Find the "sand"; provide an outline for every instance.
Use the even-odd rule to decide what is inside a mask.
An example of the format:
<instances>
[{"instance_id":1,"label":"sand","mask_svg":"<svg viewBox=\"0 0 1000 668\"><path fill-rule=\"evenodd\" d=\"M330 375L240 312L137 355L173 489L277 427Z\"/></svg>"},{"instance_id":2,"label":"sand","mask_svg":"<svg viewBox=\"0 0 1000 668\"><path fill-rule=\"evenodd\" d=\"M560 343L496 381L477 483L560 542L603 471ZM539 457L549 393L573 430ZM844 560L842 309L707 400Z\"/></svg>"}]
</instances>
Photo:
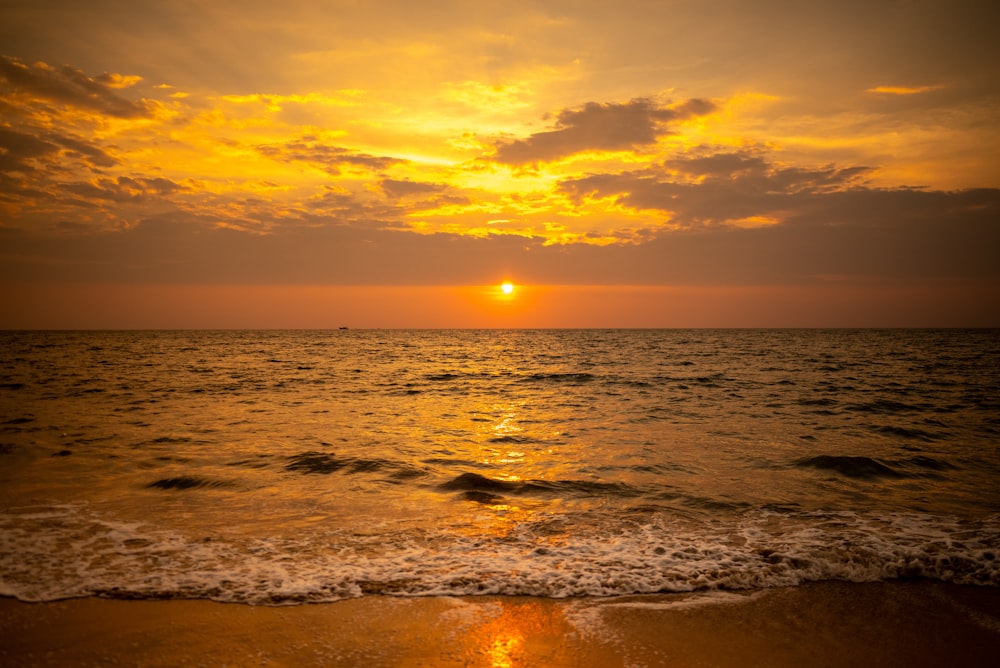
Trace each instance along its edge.
<instances>
[{"instance_id":1,"label":"sand","mask_svg":"<svg viewBox=\"0 0 1000 668\"><path fill-rule=\"evenodd\" d=\"M919 582L856 584L831 582L753 592L558 600L523 597L419 598L369 597L326 604L279 607L257 607L201 601L130 601L89 598L46 603L26 603L0 598L0 665L12 666L631 666L995 666L1000 658L1000 589Z\"/></svg>"}]
</instances>

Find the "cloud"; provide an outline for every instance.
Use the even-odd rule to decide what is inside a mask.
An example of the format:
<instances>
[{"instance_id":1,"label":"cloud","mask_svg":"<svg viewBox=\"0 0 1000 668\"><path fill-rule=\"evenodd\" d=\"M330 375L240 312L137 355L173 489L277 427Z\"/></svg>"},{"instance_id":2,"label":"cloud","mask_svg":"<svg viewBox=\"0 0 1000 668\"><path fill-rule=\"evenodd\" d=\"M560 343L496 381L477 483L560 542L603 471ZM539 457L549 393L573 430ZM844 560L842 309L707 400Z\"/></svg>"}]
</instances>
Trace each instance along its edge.
<instances>
[{"instance_id":1,"label":"cloud","mask_svg":"<svg viewBox=\"0 0 1000 668\"><path fill-rule=\"evenodd\" d=\"M168 179L160 177L148 178L140 178L118 177L116 182L120 187L125 188L134 193L165 195L171 194L188 189L188 188Z\"/></svg>"},{"instance_id":2,"label":"cloud","mask_svg":"<svg viewBox=\"0 0 1000 668\"><path fill-rule=\"evenodd\" d=\"M445 184L418 182L408 180L386 179L381 180L380 186L387 196L394 198L400 198L408 196L420 196L436 194L444 191L450 187Z\"/></svg>"},{"instance_id":3,"label":"cloud","mask_svg":"<svg viewBox=\"0 0 1000 668\"><path fill-rule=\"evenodd\" d=\"M664 166L695 176L726 177L731 177L738 174L761 174L767 171L768 165L762 157L742 152L720 153L705 156L666 160Z\"/></svg>"},{"instance_id":4,"label":"cloud","mask_svg":"<svg viewBox=\"0 0 1000 668\"><path fill-rule=\"evenodd\" d=\"M382 170L405 161L400 159L383 156L376 156L341 147L326 145L310 135L295 140L279 144L260 145L256 147L257 151L266 157L283 162L303 162L315 166L332 175L339 175L344 167L358 167L370 170Z\"/></svg>"},{"instance_id":5,"label":"cloud","mask_svg":"<svg viewBox=\"0 0 1000 668\"><path fill-rule=\"evenodd\" d=\"M659 136L668 132L665 123L707 114L715 109L714 103L700 99L692 99L675 106L658 106L649 99L639 98L626 103L604 103L591 102L579 109L562 111L557 116L554 129L533 134L525 139L497 143L493 160L505 164L520 165L554 160L588 150L627 150L654 143Z\"/></svg>"},{"instance_id":6,"label":"cloud","mask_svg":"<svg viewBox=\"0 0 1000 668\"><path fill-rule=\"evenodd\" d=\"M6 128L0 126L0 173L20 172L24 174L35 173L36 169L31 160L54 153L59 150L58 146L49 141L44 140L34 136Z\"/></svg>"},{"instance_id":7,"label":"cloud","mask_svg":"<svg viewBox=\"0 0 1000 668\"><path fill-rule=\"evenodd\" d=\"M133 118L149 116L152 112L145 101L134 102L120 96L114 91L134 84L139 78L115 74L106 74L93 78L76 69L67 66L55 67L41 61L30 65L8 56L0 56L0 75L5 83L16 91L29 97L72 106L119 118Z\"/></svg>"},{"instance_id":8,"label":"cloud","mask_svg":"<svg viewBox=\"0 0 1000 668\"><path fill-rule=\"evenodd\" d=\"M107 178L102 178L92 182L84 182L68 183L61 186L62 190L80 197L86 201L97 200L113 202L121 204L145 202L155 199L159 200L188 188L165 178L156 178L126 177L122 176L115 179Z\"/></svg>"},{"instance_id":9,"label":"cloud","mask_svg":"<svg viewBox=\"0 0 1000 668\"><path fill-rule=\"evenodd\" d=\"M257 213L267 233L225 229L215 217L175 211L145 218L139 225L110 231L53 235L31 230L0 229L0 280L8 283L49 281L244 284L415 285L482 285L506 273L527 284L736 285L811 285L837 283L896 285L929 284L944 285L967 280L1000 287L1000 267L994 257L1000 242L1000 188L959 191L881 190L856 187L833 192L793 193L782 202L787 208L783 223L752 230L731 225L707 225L661 231L641 243L596 246L580 243L545 246L545 239L492 235L480 239L456 234L419 234L371 226L377 211L353 211L356 222L321 211L282 218L266 207ZM118 181L93 185L122 197L133 184Z\"/></svg>"},{"instance_id":10,"label":"cloud","mask_svg":"<svg viewBox=\"0 0 1000 668\"><path fill-rule=\"evenodd\" d=\"M118 160L94 144L64 136L49 134L46 138L63 147L69 157L79 158L92 167L109 167L119 164Z\"/></svg>"},{"instance_id":11,"label":"cloud","mask_svg":"<svg viewBox=\"0 0 1000 668\"><path fill-rule=\"evenodd\" d=\"M787 219L805 207L812 207L822 195L863 187L864 179L871 171L868 167L842 167L830 166L812 169L780 166L769 163L762 157L742 152L735 152L674 159L663 162L663 169L654 167L624 173L594 174L561 181L558 189L578 203L586 199L611 198L619 205L638 210L656 210L664 212L674 227L694 227L710 224L752 225L756 223L772 223Z\"/></svg>"},{"instance_id":12,"label":"cloud","mask_svg":"<svg viewBox=\"0 0 1000 668\"><path fill-rule=\"evenodd\" d=\"M938 85L916 86L895 86L882 85L874 87L865 90L865 92L889 95L912 95L939 90L943 87Z\"/></svg>"},{"instance_id":13,"label":"cloud","mask_svg":"<svg viewBox=\"0 0 1000 668\"><path fill-rule=\"evenodd\" d=\"M81 162L91 171L96 171L119 164L118 160L93 143L51 132L41 131L31 134L0 126L0 173L6 194L12 197L14 193L37 189L46 179L60 176L64 178L68 167L75 159Z\"/></svg>"}]
</instances>

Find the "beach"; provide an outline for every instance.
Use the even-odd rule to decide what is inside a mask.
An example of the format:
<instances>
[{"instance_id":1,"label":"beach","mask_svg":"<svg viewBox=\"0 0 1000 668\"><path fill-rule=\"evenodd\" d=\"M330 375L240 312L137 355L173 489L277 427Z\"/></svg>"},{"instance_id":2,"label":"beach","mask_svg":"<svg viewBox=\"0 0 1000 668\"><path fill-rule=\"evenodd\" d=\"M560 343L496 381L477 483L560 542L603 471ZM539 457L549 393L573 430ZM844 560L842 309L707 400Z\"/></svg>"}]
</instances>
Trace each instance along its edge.
<instances>
[{"instance_id":1,"label":"beach","mask_svg":"<svg viewBox=\"0 0 1000 668\"><path fill-rule=\"evenodd\" d=\"M117 600L85 598L43 603L24 603L10 598L0 599L0 664L21 666L110 665L159 666L191 665L234 666L538 666L990 666L1000 652L1000 590L990 587L965 587L933 581L865 583L828 582L753 591L567 599L532 597L365 597L324 604L289 606L254 606L197 600Z\"/></svg>"}]
</instances>

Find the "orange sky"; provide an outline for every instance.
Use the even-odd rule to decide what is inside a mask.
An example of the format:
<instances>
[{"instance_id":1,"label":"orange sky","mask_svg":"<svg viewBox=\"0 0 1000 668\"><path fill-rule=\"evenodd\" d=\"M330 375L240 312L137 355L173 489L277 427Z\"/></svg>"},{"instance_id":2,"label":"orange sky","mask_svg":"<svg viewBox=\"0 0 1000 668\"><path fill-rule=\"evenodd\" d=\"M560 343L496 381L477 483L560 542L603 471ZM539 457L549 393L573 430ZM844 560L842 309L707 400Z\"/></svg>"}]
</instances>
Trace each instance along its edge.
<instances>
[{"instance_id":1,"label":"orange sky","mask_svg":"<svg viewBox=\"0 0 1000 668\"><path fill-rule=\"evenodd\" d=\"M993 34L1000 11L982 2L516 2L177 1L132 3L39 1L0 4L0 327L234 327L999 326L1000 315L1000 48ZM509 298L496 299L505 278L520 286Z\"/></svg>"}]
</instances>

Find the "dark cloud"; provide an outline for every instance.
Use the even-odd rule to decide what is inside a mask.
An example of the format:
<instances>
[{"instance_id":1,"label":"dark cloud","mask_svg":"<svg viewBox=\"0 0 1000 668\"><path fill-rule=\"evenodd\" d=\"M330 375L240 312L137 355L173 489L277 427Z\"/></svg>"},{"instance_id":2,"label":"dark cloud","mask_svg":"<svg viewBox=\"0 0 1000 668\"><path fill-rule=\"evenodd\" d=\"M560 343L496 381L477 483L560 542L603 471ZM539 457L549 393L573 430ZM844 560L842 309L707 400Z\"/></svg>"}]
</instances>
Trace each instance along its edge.
<instances>
[{"instance_id":1,"label":"dark cloud","mask_svg":"<svg viewBox=\"0 0 1000 668\"><path fill-rule=\"evenodd\" d=\"M843 168L832 166L810 169L777 166L766 162L762 157L739 153L723 153L686 159L675 159L665 163L666 170L652 168L623 173L595 174L560 182L559 189L577 202L587 198L613 198L618 204L640 210L659 210L670 216L672 224L688 227L709 224L739 223L756 218L785 219L799 211L815 208L822 195L864 187L864 179L871 170L866 167ZM672 177L671 170L687 177L700 177L696 180Z\"/></svg>"},{"instance_id":2,"label":"dark cloud","mask_svg":"<svg viewBox=\"0 0 1000 668\"><path fill-rule=\"evenodd\" d=\"M303 162L315 166L332 175L338 175L345 166L358 167L375 171L382 170L405 161L389 157L372 155L355 151L351 149L323 144L310 135L294 141L278 144L261 145L256 147L261 154L282 162Z\"/></svg>"},{"instance_id":3,"label":"dark cloud","mask_svg":"<svg viewBox=\"0 0 1000 668\"><path fill-rule=\"evenodd\" d=\"M9 87L33 97L92 111L111 116L123 118L150 116L150 110L146 103L131 101L119 95L112 86L115 77L108 75L103 75L96 78L89 77L81 71L67 66L54 67L42 62L29 65L9 56L0 56L0 76Z\"/></svg>"},{"instance_id":4,"label":"dark cloud","mask_svg":"<svg viewBox=\"0 0 1000 668\"><path fill-rule=\"evenodd\" d=\"M54 204L52 184L57 183L59 188L66 183L66 175L76 161L81 163L91 172L101 173L102 169L116 165L119 161L94 143L46 131L39 131L31 133L0 127L0 199L35 209L43 209L48 204ZM74 198L72 205L76 206L80 203Z\"/></svg>"},{"instance_id":5,"label":"dark cloud","mask_svg":"<svg viewBox=\"0 0 1000 668\"><path fill-rule=\"evenodd\" d=\"M177 212L147 218L139 225L111 232L59 235L0 229L0 281L152 282L238 284L468 285L489 283L505 272L526 283L551 284L714 285L813 285L831 281L872 281L885 285L948 284L967 280L1000 287L1000 269L995 252L1000 246L1000 189L949 191L855 189L799 196L784 223L755 229L710 225L658 233L641 243L606 246L575 244L546 246L543 239L501 235L479 238L447 234L419 234L378 228L372 217L369 224L351 224L326 212L280 220L265 208L258 212L269 234L242 232L218 227L215 219ZM345 196L340 203L348 215L362 216L356 202Z\"/></svg>"},{"instance_id":6,"label":"dark cloud","mask_svg":"<svg viewBox=\"0 0 1000 668\"><path fill-rule=\"evenodd\" d=\"M690 175L718 177L730 177L736 174L745 174L750 173L759 174L767 171L768 165L762 157L742 152L734 153L720 153L698 157L669 160L665 162L664 166Z\"/></svg>"},{"instance_id":7,"label":"dark cloud","mask_svg":"<svg viewBox=\"0 0 1000 668\"><path fill-rule=\"evenodd\" d=\"M707 114L715 109L715 105L708 100L692 99L680 105L658 106L651 100L639 98L623 104L612 103L604 104L592 102L579 109L561 111L556 119L555 129L536 133L526 139L497 143L494 158L497 162L517 165L554 160L587 150L626 150L654 143L657 137L669 131L664 124L668 122Z\"/></svg>"},{"instance_id":8,"label":"dark cloud","mask_svg":"<svg viewBox=\"0 0 1000 668\"><path fill-rule=\"evenodd\" d=\"M8 128L0 127L0 173L20 172L26 174L33 173L36 169L31 160L59 151L59 147L51 142L32 135L16 131Z\"/></svg>"},{"instance_id":9,"label":"dark cloud","mask_svg":"<svg viewBox=\"0 0 1000 668\"><path fill-rule=\"evenodd\" d=\"M123 161L103 149L98 141L54 132L38 125L24 124L18 129L0 127L0 199L7 215L0 224L43 230L107 229L131 225L153 212L176 209L173 194L190 188L165 178L138 174L131 176L109 176L109 168L120 167Z\"/></svg>"},{"instance_id":10,"label":"dark cloud","mask_svg":"<svg viewBox=\"0 0 1000 668\"><path fill-rule=\"evenodd\" d=\"M189 189L188 188L171 180L162 177L148 178L142 178L118 177L116 181L120 187L127 188L134 192L139 192L146 194L166 195Z\"/></svg>"},{"instance_id":11,"label":"dark cloud","mask_svg":"<svg viewBox=\"0 0 1000 668\"><path fill-rule=\"evenodd\" d=\"M382 189L389 197L398 198L409 196L422 196L436 194L444 191L448 189L447 184L441 184L392 179L382 179L380 185Z\"/></svg>"},{"instance_id":12,"label":"dark cloud","mask_svg":"<svg viewBox=\"0 0 1000 668\"><path fill-rule=\"evenodd\" d=\"M311 226L342 225L352 225L367 229L391 226L398 220L400 211L396 206L386 203L379 198L362 197L355 193L334 187L325 187L322 193L311 198L306 205L306 210L300 218L308 221Z\"/></svg>"},{"instance_id":13,"label":"dark cloud","mask_svg":"<svg viewBox=\"0 0 1000 668\"><path fill-rule=\"evenodd\" d=\"M36 166L51 159L55 159L61 164L65 164L65 158L79 159L91 167L108 167L118 164L117 160L94 143L49 132L44 132L34 135L0 127L0 147L3 151L0 161L0 171L17 171L26 172L33 171Z\"/></svg>"},{"instance_id":14,"label":"dark cloud","mask_svg":"<svg viewBox=\"0 0 1000 668\"><path fill-rule=\"evenodd\" d=\"M36 107L40 99L47 105L54 102L63 107L83 108L114 116L129 117L145 114L145 109L116 95L110 87L117 79L110 75L92 79L69 67L53 68L43 63L28 66L13 58L0 55L0 109L11 112L4 114L9 124L0 128L0 182L3 192L0 196L7 201L40 202L46 195L41 191L52 178L64 182L68 173L79 166L96 173L119 164L119 160L101 147L99 141L53 131L51 119L38 120L25 110Z\"/></svg>"},{"instance_id":15,"label":"dark cloud","mask_svg":"<svg viewBox=\"0 0 1000 668\"><path fill-rule=\"evenodd\" d=\"M160 199L180 191L185 190L184 186L164 178L141 178L119 177L115 179L107 178L98 179L94 182L79 182L63 184L59 187L64 192L73 194L88 201L95 200L118 203L137 203L146 202L153 199Z\"/></svg>"},{"instance_id":16,"label":"dark cloud","mask_svg":"<svg viewBox=\"0 0 1000 668\"><path fill-rule=\"evenodd\" d=\"M75 157L84 161L92 167L110 167L120 163L118 160L110 155L102 149L94 144L80 140L58 135L48 135L47 138L65 148L70 157Z\"/></svg>"}]
</instances>

